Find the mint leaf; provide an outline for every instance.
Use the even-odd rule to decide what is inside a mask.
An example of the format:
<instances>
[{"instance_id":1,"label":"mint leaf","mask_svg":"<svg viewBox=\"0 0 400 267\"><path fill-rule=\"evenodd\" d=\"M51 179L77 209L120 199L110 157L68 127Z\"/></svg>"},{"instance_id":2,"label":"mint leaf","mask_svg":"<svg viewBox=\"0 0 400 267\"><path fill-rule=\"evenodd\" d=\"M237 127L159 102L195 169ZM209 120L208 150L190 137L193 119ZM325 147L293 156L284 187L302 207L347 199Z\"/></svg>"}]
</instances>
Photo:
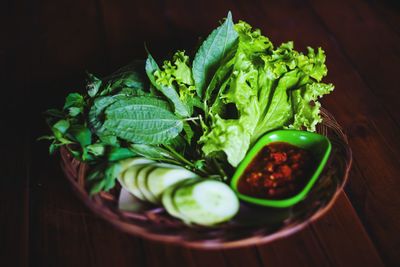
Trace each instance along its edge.
<instances>
[{"instance_id":1,"label":"mint leaf","mask_svg":"<svg viewBox=\"0 0 400 267\"><path fill-rule=\"evenodd\" d=\"M74 138L81 146L83 148L86 146L91 144L92 136L90 130L86 127L82 125L74 125L70 127L69 132Z\"/></svg>"},{"instance_id":2,"label":"mint leaf","mask_svg":"<svg viewBox=\"0 0 400 267\"><path fill-rule=\"evenodd\" d=\"M83 96L78 93L70 93L66 98L65 104L64 105L64 109L66 109L70 107L79 107L84 105L84 100Z\"/></svg>"},{"instance_id":3,"label":"mint leaf","mask_svg":"<svg viewBox=\"0 0 400 267\"><path fill-rule=\"evenodd\" d=\"M234 28L231 12L229 12L224 23L212 32L202 44L196 54L193 64L193 74L196 86L197 94L202 97L207 86L219 64L227 54L235 45L238 39L238 35Z\"/></svg>"},{"instance_id":4,"label":"mint leaf","mask_svg":"<svg viewBox=\"0 0 400 267\"><path fill-rule=\"evenodd\" d=\"M112 147L108 153L108 160L111 161L118 161L124 159L133 157L137 155L136 153L135 153L131 150L127 148L117 147Z\"/></svg>"},{"instance_id":5,"label":"mint leaf","mask_svg":"<svg viewBox=\"0 0 400 267\"><path fill-rule=\"evenodd\" d=\"M83 112L83 111L85 104L84 98L81 94L77 93L70 93L66 98L66 100L63 109L68 111L71 116L74 117L78 115Z\"/></svg>"},{"instance_id":6,"label":"mint leaf","mask_svg":"<svg viewBox=\"0 0 400 267\"><path fill-rule=\"evenodd\" d=\"M183 125L182 120L175 116L169 109L168 103L162 100L152 97L134 97L127 99L119 100L107 108L105 112L106 116L104 127L120 138L134 143L147 144L160 144L168 141L175 137L182 131Z\"/></svg>"},{"instance_id":7,"label":"mint leaf","mask_svg":"<svg viewBox=\"0 0 400 267\"><path fill-rule=\"evenodd\" d=\"M52 126L52 128L58 131L62 134L65 134L69 128L70 127L70 123L66 120L60 120Z\"/></svg>"}]
</instances>

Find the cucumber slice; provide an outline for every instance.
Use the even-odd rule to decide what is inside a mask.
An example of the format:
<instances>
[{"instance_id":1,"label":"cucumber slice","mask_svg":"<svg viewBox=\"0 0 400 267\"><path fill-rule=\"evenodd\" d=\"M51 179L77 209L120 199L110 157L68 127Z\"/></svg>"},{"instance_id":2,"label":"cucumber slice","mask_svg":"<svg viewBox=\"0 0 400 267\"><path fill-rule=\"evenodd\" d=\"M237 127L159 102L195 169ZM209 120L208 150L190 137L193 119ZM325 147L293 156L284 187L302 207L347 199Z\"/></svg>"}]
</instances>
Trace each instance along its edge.
<instances>
[{"instance_id":1,"label":"cucumber slice","mask_svg":"<svg viewBox=\"0 0 400 267\"><path fill-rule=\"evenodd\" d=\"M160 199L161 201L161 196L164 190L176 183L185 179L199 177L194 173L181 167L176 166L172 168L169 166L161 165L157 164L155 169L148 174L147 183L149 191L155 196L159 203Z\"/></svg>"},{"instance_id":2,"label":"cucumber slice","mask_svg":"<svg viewBox=\"0 0 400 267\"><path fill-rule=\"evenodd\" d=\"M150 163L155 161L153 161L143 157L134 157L136 158L131 158L119 161L120 166L121 164L121 168L122 172L121 173L127 169L131 166L139 164L145 164Z\"/></svg>"},{"instance_id":3,"label":"cucumber slice","mask_svg":"<svg viewBox=\"0 0 400 267\"><path fill-rule=\"evenodd\" d=\"M131 166L141 164L147 164L152 162L154 162L150 160L142 157L138 157L134 158L131 158L119 161L119 163L121 166L121 171L117 176L117 178L123 187L125 185L123 180L122 177L123 176L122 174Z\"/></svg>"},{"instance_id":4,"label":"cucumber slice","mask_svg":"<svg viewBox=\"0 0 400 267\"><path fill-rule=\"evenodd\" d=\"M131 158L123 160L122 159L119 163L121 166L121 171L117 176L117 178L123 188L124 188L128 191L130 191L129 188L124 180L124 174L126 170L130 167L134 165L145 164L151 163L154 161L141 157L137 157L135 158Z\"/></svg>"},{"instance_id":5,"label":"cucumber slice","mask_svg":"<svg viewBox=\"0 0 400 267\"><path fill-rule=\"evenodd\" d=\"M235 194L229 186L221 182L213 180L206 180L199 182L182 186L177 190L173 196L173 200L179 213L186 217L190 221L200 225L209 226L227 221L233 217L239 210L239 201Z\"/></svg>"},{"instance_id":6,"label":"cucumber slice","mask_svg":"<svg viewBox=\"0 0 400 267\"><path fill-rule=\"evenodd\" d=\"M149 173L158 167L154 164L150 164L143 168L137 173L136 177L136 181L138 189L141 191L145 199L146 200L152 203L157 204L158 202L156 197L152 194L148 188L147 184L148 176Z\"/></svg>"},{"instance_id":7,"label":"cucumber slice","mask_svg":"<svg viewBox=\"0 0 400 267\"><path fill-rule=\"evenodd\" d=\"M136 180L137 173L143 168L149 165L147 164L140 164L138 165L134 165L129 167L126 171L122 173L120 182L126 190L141 200L146 200L145 196L143 194L139 189Z\"/></svg>"},{"instance_id":8,"label":"cucumber slice","mask_svg":"<svg viewBox=\"0 0 400 267\"><path fill-rule=\"evenodd\" d=\"M191 223L188 218L187 218L179 212L173 200L175 192L182 186L186 185L190 183L198 182L198 181L202 179L193 178L189 178L178 182L169 187L163 192L161 200L164 207L168 213L172 216L182 220L187 224L191 224Z\"/></svg>"}]
</instances>

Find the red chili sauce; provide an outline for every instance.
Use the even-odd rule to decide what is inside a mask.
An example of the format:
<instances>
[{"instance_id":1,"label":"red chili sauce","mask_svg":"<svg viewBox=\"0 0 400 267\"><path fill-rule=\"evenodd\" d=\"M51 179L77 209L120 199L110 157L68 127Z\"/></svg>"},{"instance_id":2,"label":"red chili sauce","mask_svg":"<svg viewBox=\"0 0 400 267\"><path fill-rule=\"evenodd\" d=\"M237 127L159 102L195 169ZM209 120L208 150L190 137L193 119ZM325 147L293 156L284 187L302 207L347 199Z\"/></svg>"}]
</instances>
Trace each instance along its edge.
<instances>
[{"instance_id":1,"label":"red chili sauce","mask_svg":"<svg viewBox=\"0 0 400 267\"><path fill-rule=\"evenodd\" d=\"M306 150L284 142L274 142L264 147L257 155L249 165L239 180L238 187L238 191L243 194L258 198L273 199L284 199L296 195L305 185L309 179L314 168L313 159L310 151Z\"/></svg>"}]
</instances>

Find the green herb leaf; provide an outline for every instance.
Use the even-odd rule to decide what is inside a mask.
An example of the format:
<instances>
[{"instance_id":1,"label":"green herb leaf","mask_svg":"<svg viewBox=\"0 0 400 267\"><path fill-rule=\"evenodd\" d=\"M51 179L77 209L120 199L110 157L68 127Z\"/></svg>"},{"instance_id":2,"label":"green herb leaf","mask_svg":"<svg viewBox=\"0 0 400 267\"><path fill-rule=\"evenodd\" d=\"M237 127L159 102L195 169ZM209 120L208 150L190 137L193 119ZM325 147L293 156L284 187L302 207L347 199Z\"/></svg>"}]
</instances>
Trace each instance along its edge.
<instances>
[{"instance_id":1,"label":"green herb leaf","mask_svg":"<svg viewBox=\"0 0 400 267\"><path fill-rule=\"evenodd\" d=\"M156 79L157 79L155 74L160 71L158 66L151 54L148 54L148 58L146 62L146 72L153 86L159 91L170 101L174 108L176 114L181 117L187 117L191 114L187 105L181 100L179 95L177 91L171 85L167 85L157 82Z\"/></svg>"},{"instance_id":2,"label":"green herb leaf","mask_svg":"<svg viewBox=\"0 0 400 267\"><path fill-rule=\"evenodd\" d=\"M86 148L88 151L90 153L97 157L103 156L105 152L105 145L101 143L97 143L89 145Z\"/></svg>"},{"instance_id":3,"label":"green herb leaf","mask_svg":"<svg viewBox=\"0 0 400 267\"><path fill-rule=\"evenodd\" d=\"M64 105L64 109L66 109L70 107L80 107L84 105L84 99L82 95L78 93L71 93L66 97L66 101Z\"/></svg>"},{"instance_id":4,"label":"green herb leaf","mask_svg":"<svg viewBox=\"0 0 400 267\"><path fill-rule=\"evenodd\" d=\"M183 125L183 129L185 133L185 138L188 144L190 144L194 135L194 133L189 123L188 122L184 122Z\"/></svg>"},{"instance_id":5,"label":"green herb leaf","mask_svg":"<svg viewBox=\"0 0 400 267\"><path fill-rule=\"evenodd\" d=\"M193 74L196 86L197 94L202 97L207 86L219 64L231 49L235 46L238 39L238 35L234 28L231 12L229 12L225 21L222 25L213 31L207 38L200 47L193 62Z\"/></svg>"},{"instance_id":6,"label":"green herb leaf","mask_svg":"<svg viewBox=\"0 0 400 267\"><path fill-rule=\"evenodd\" d=\"M150 53L148 53L148 57L145 64L145 70L148 77L152 85L156 88L160 86L156 83L155 79L154 74L158 69L159 71L159 67L158 65Z\"/></svg>"},{"instance_id":7,"label":"green herb leaf","mask_svg":"<svg viewBox=\"0 0 400 267\"><path fill-rule=\"evenodd\" d=\"M63 144L68 144L72 143L72 142L65 138L64 137L64 136L67 132L70 126L70 123L67 121L69 120L60 120L54 124L51 128L55 138L60 142Z\"/></svg>"},{"instance_id":8,"label":"green herb leaf","mask_svg":"<svg viewBox=\"0 0 400 267\"><path fill-rule=\"evenodd\" d=\"M115 95L113 96L108 96L100 97L96 98L89 112L88 118L88 122L90 127L94 133L98 136L101 141L107 144L112 145L118 145L118 141L116 137L113 133L103 126L105 118L104 112L106 108L120 99L126 99L127 97L123 95Z\"/></svg>"},{"instance_id":9,"label":"green herb leaf","mask_svg":"<svg viewBox=\"0 0 400 267\"><path fill-rule=\"evenodd\" d=\"M182 120L176 117L169 109L168 103L159 99L152 97L133 97L129 99L117 101L106 109L106 120L103 126L120 138L134 143L147 144L160 144L168 141L175 137L182 131L183 125Z\"/></svg>"},{"instance_id":10,"label":"green herb leaf","mask_svg":"<svg viewBox=\"0 0 400 267\"><path fill-rule=\"evenodd\" d=\"M108 153L108 160L111 161L117 161L136 156L137 154L131 150L127 148L117 147L112 147Z\"/></svg>"},{"instance_id":11,"label":"green herb leaf","mask_svg":"<svg viewBox=\"0 0 400 267\"><path fill-rule=\"evenodd\" d=\"M83 112L84 106L85 106L85 102L83 97L81 94L77 93L70 93L67 97L64 106L64 110L68 110L69 114L74 117Z\"/></svg>"},{"instance_id":12,"label":"green herb leaf","mask_svg":"<svg viewBox=\"0 0 400 267\"><path fill-rule=\"evenodd\" d=\"M74 125L70 127L69 132L74 138L81 146L83 148L91 144L92 136L92 135L89 129L86 127L82 125Z\"/></svg>"},{"instance_id":13,"label":"green herb leaf","mask_svg":"<svg viewBox=\"0 0 400 267\"><path fill-rule=\"evenodd\" d=\"M118 162L113 163L105 164L100 164L89 173L87 180L92 184L90 194L93 195L102 191L107 191L111 189L115 186L115 182L116 178L122 170L122 165Z\"/></svg>"},{"instance_id":14,"label":"green herb leaf","mask_svg":"<svg viewBox=\"0 0 400 267\"><path fill-rule=\"evenodd\" d=\"M139 144L132 144L130 148L131 150L140 155L147 158L154 160L173 159L174 157L166 150L158 146L153 145Z\"/></svg>"}]
</instances>

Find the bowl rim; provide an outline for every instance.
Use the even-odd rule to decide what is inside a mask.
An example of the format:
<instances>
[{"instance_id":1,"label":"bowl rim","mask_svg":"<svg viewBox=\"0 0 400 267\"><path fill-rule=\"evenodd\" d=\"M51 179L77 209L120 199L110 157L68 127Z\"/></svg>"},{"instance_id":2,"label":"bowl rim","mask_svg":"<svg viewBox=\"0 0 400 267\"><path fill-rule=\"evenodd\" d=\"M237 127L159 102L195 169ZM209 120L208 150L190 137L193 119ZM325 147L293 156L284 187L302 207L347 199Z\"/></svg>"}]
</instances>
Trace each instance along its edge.
<instances>
[{"instance_id":1,"label":"bowl rim","mask_svg":"<svg viewBox=\"0 0 400 267\"><path fill-rule=\"evenodd\" d=\"M331 143L327 137L314 132L303 131L290 129L279 130L271 131L262 136L253 146L249 151L246 156L241 162L235 171L230 183L231 187L240 199L250 203L268 207L279 208L286 208L294 205L303 199L308 193L319 177L327 162L331 152L332 147ZM275 142L284 142L298 147L299 146L293 143L293 138L302 139L301 137L309 138L307 143L318 143L325 147L322 155L318 160L317 166L308 181L298 193L288 198L280 199L266 199L254 197L240 193L237 187L240 179L248 166L265 146ZM285 139L280 136L289 134L291 138ZM278 136L277 140L272 140L271 136Z\"/></svg>"}]
</instances>

